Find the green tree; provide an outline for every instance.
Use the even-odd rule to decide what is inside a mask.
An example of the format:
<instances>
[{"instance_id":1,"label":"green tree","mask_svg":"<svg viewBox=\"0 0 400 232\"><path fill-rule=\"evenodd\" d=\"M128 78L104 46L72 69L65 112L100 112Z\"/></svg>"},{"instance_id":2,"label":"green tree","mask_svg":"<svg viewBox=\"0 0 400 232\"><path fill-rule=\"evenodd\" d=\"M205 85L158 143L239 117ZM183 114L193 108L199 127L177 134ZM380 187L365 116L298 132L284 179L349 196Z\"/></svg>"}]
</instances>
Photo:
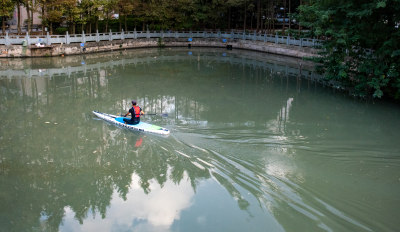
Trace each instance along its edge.
<instances>
[{"instance_id":1,"label":"green tree","mask_svg":"<svg viewBox=\"0 0 400 232\"><path fill-rule=\"evenodd\" d=\"M320 71L325 73L326 79L338 81L346 87L354 90L358 95L367 96L371 96L380 98L385 95L400 99L400 31L399 27L400 21L400 0L351 0L331 1L327 0L311 2L307 5L301 6L301 21L304 26L311 28L314 35L324 39L322 52L320 57L315 60L322 65L319 67Z\"/></svg>"},{"instance_id":2,"label":"green tree","mask_svg":"<svg viewBox=\"0 0 400 232\"><path fill-rule=\"evenodd\" d=\"M103 32L108 32L108 28L109 22L110 13L113 12L116 6L116 1L118 0L102 0L102 11L103 9L102 16L101 16L105 21L105 31Z\"/></svg>"},{"instance_id":3,"label":"green tree","mask_svg":"<svg viewBox=\"0 0 400 232\"><path fill-rule=\"evenodd\" d=\"M127 15L132 14L133 9L134 7L133 0L119 0L117 3L117 8L119 15L119 30L122 31L122 20L124 20L124 30L127 31Z\"/></svg>"},{"instance_id":4,"label":"green tree","mask_svg":"<svg viewBox=\"0 0 400 232\"><path fill-rule=\"evenodd\" d=\"M78 6L78 1L76 0L65 0L63 3L64 15L66 18L69 28L69 32L73 34L77 33L76 32L76 25L80 18L80 14L81 10Z\"/></svg>"},{"instance_id":5,"label":"green tree","mask_svg":"<svg viewBox=\"0 0 400 232\"><path fill-rule=\"evenodd\" d=\"M0 0L1 6L3 7L0 7L0 17L2 17L2 33L5 34L6 26L5 28L5 23L7 19L7 18L11 16L15 6L13 1L11 0Z\"/></svg>"},{"instance_id":6,"label":"green tree","mask_svg":"<svg viewBox=\"0 0 400 232\"><path fill-rule=\"evenodd\" d=\"M31 30L31 29L33 21L31 12L35 11L34 10L34 4L32 0L22 0L22 3L26 10L27 14L27 19L26 21L27 25L27 29L30 34Z\"/></svg>"},{"instance_id":7,"label":"green tree","mask_svg":"<svg viewBox=\"0 0 400 232\"><path fill-rule=\"evenodd\" d=\"M47 0L45 6L46 4L46 12L45 16L47 21L48 21L50 32L50 34L53 34L53 30L54 24L58 24L57 25L63 22L63 16L64 10L63 1L55 0Z\"/></svg>"}]
</instances>

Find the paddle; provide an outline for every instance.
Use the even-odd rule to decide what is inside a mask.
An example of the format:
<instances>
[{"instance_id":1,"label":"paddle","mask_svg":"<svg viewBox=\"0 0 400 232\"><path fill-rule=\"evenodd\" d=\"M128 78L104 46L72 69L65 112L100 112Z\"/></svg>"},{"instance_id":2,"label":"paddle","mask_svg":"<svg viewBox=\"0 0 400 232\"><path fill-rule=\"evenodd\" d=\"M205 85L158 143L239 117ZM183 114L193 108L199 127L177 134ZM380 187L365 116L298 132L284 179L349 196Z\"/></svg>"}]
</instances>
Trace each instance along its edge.
<instances>
[{"instance_id":1,"label":"paddle","mask_svg":"<svg viewBox=\"0 0 400 232\"><path fill-rule=\"evenodd\" d=\"M168 117L168 114L166 113L156 114L158 113L146 113L142 116L151 115L157 115L165 117Z\"/></svg>"},{"instance_id":2,"label":"paddle","mask_svg":"<svg viewBox=\"0 0 400 232\"><path fill-rule=\"evenodd\" d=\"M140 116L152 115L156 115L164 117L168 117L168 114L166 113L156 114L158 113L146 113ZM125 116L121 114L120 116L124 117L122 116Z\"/></svg>"}]
</instances>

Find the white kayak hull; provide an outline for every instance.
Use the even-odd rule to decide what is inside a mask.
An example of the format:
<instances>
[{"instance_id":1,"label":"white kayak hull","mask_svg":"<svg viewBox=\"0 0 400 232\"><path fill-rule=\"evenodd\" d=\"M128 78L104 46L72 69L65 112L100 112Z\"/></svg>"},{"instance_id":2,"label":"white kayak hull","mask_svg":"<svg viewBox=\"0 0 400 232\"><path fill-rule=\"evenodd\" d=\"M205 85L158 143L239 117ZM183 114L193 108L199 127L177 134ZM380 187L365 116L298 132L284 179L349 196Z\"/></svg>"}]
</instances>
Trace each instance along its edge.
<instances>
[{"instance_id":1,"label":"white kayak hull","mask_svg":"<svg viewBox=\"0 0 400 232\"><path fill-rule=\"evenodd\" d=\"M92 111L96 116L106 121L125 128L130 130L137 131L153 133L157 134L166 135L170 134L170 132L168 129L158 126L143 122L138 123L140 124L133 125L129 124L125 124L123 120L124 117L108 114L95 111Z\"/></svg>"}]
</instances>

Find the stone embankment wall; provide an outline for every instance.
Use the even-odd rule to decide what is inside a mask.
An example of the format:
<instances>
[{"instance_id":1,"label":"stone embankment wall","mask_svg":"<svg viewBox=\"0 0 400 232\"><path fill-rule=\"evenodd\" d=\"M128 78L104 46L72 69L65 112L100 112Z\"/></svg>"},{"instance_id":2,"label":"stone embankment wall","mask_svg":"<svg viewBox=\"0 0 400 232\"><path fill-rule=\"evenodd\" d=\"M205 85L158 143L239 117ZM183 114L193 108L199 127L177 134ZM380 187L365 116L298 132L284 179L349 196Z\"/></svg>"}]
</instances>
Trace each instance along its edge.
<instances>
[{"instance_id":1,"label":"stone embankment wall","mask_svg":"<svg viewBox=\"0 0 400 232\"><path fill-rule=\"evenodd\" d=\"M291 45L277 44L268 42L244 40L234 40L224 43L219 39L208 38L206 39L199 39L189 42L183 38L165 38L161 40L158 38L143 38L139 39L131 39L95 42L86 42L82 48L81 43L65 44L53 44L49 46L39 47L32 45L28 46L18 45L0 45L0 58L25 57L37 57L73 55L120 50L139 48L154 47L211 47L228 48L229 45L234 49L240 49L251 50L300 58L315 56L317 54L317 50L312 48L295 46Z\"/></svg>"}]
</instances>

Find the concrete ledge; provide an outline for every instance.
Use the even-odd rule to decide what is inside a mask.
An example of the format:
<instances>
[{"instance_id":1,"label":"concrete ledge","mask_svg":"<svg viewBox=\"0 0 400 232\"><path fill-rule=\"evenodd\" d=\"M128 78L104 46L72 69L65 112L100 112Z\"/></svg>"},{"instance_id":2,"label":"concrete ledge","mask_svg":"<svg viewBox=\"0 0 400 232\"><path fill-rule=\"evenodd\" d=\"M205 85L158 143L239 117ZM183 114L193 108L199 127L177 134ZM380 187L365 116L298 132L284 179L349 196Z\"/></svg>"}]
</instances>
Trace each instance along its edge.
<instances>
[{"instance_id":1,"label":"concrete ledge","mask_svg":"<svg viewBox=\"0 0 400 232\"><path fill-rule=\"evenodd\" d=\"M192 47L213 47L226 48L228 44L234 49L242 49L262 52L282 55L299 58L309 57L317 55L317 49L294 46L291 46L266 42L245 40L230 40L225 43L219 39L215 39L211 38L207 39L193 39L193 41L189 42L184 38L166 38L162 39L156 38L145 38L141 39L131 39L95 42L89 42L84 44L82 48L80 43L68 44L55 44L41 48L30 46L28 47L20 45L0 45L0 58L27 57L41 57L75 55L91 53L104 52L137 48L156 47L185 47L191 46Z\"/></svg>"}]
</instances>

